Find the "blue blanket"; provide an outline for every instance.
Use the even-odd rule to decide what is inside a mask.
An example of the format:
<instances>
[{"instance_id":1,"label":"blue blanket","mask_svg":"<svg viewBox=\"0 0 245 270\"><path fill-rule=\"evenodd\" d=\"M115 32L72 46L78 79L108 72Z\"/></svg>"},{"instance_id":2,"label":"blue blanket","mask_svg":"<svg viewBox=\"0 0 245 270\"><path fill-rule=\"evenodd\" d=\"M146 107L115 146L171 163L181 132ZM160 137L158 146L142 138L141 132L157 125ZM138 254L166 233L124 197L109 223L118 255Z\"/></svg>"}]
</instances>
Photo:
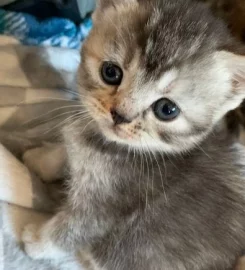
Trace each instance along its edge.
<instances>
[{"instance_id":1,"label":"blue blanket","mask_svg":"<svg viewBox=\"0 0 245 270\"><path fill-rule=\"evenodd\" d=\"M62 47L74 49L80 49L82 42L86 37L92 27L92 21L90 17L83 20L83 22L78 26L71 21L67 19L59 18L52 18L41 21L37 20L34 16L28 14L22 13L11 12L0 9L0 34L10 35L15 37L19 40L26 45L34 45L49 46Z\"/></svg>"}]
</instances>

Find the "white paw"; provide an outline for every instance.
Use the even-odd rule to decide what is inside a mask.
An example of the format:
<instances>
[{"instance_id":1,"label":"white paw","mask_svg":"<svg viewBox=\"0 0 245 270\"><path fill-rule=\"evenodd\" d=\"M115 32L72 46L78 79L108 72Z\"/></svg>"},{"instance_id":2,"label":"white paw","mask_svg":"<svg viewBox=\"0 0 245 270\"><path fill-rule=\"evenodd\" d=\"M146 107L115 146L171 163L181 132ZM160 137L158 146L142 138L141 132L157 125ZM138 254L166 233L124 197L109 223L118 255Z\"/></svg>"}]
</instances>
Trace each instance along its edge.
<instances>
[{"instance_id":1,"label":"white paw","mask_svg":"<svg viewBox=\"0 0 245 270\"><path fill-rule=\"evenodd\" d=\"M67 256L67 253L57 246L51 241L50 236L46 233L44 232L50 231L46 228L41 226L41 230L40 231L40 226L37 226L33 224L30 224L25 227L23 232L22 235L22 240L24 245L24 249L28 256L34 259L38 260L42 259L53 260L58 260Z\"/></svg>"},{"instance_id":2,"label":"white paw","mask_svg":"<svg viewBox=\"0 0 245 270\"><path fill-rule=\"evenodd\" d=\"M24 245L24 249L28 256L29 256L34 259L42 259L46 258L45 254L45 250L46 250L44 242L39 233L39 230L37 226L33 224L28 224L24 229L24 230L22 234L22 240Z\"/></svg>"}]
</instances>

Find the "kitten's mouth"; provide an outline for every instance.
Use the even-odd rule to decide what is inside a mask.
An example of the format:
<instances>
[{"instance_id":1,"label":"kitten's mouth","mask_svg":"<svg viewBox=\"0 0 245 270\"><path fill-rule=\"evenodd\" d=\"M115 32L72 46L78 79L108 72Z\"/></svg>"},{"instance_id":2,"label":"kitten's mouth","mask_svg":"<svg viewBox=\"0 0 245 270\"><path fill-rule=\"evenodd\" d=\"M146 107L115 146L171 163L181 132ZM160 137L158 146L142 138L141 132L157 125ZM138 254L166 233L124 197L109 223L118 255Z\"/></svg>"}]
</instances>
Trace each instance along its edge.
<instances>
[{"instance_id":1,"label":"kitten's mouth","mask_svg":"<svg viewBox=\"0 0 245 270\"><path fill-rule=\"evenodd\" d=\"M106 113L106 115L103 110L103 114L99 113L94 115L93 113L92 116L93 118L97 123L101 133L107 140L115 142L126 143L126 145L128 141L133 141L135 136L135 135L127 124L115 124L112 118L111 119L111 114Z\"/></svg>"},{"instance_id":2,"label":"kitten's mouth","mask_svg":"<svg viewBox=\"0 0 245 270\"><path fill-rule=\"evenodd\" d=\"M112 127L113 132L119 137L119 138L127 140L132 140L133 138L133 136L127 132L122 128L119 126L116 126Z\"/></svg>"},{"instance_id":3,"label":"kitten's mouth","mask_svg":"<svg viewBox=\"0 0 245 270\"><path fill-rule=\"evenodd\" d=\"M133 140L133 136L122 127L117 125L109 124L108 123L106 124L103 123L100 127L102 133L108 140L112 141L116 141L121 143L123 142L125 143L130 140L132 141Z\"/></svg>"}]
</instances>

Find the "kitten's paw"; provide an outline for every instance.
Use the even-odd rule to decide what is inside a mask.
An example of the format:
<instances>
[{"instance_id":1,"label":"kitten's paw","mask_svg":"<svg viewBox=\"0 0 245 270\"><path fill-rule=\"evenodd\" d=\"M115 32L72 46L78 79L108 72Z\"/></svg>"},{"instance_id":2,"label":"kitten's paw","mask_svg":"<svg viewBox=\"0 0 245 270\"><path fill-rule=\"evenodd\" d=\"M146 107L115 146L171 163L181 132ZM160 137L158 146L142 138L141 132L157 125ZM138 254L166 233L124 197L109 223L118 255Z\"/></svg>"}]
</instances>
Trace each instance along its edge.
<instances>
[{"instance_id":1,"label":"kitten's paw","mask_svg":"<svg viewBox=\"0 0 245 270\"><path fill-rule=\"evenodd\" d=\"M65 149L63 145L49 144L45 144L44 146L26 151L22 158L23 158L24 163L30 171L34 172L37 176L45 182L54 182L64 177L64 169L66 161L66 154Z\"/></svg>"},{"instance_id":2,"label":"kitten's paw","mask_svg":"<svg viewBox=\"0 0 245 270\"><path fill-rule=\"evenodd\" d=\"M45 253L45 246L43 243L45 242L43 242L37 226L33 224L30 224L25 227L23 232L22 235L22 240L24 244L24 249L28 256L29 256L34 259L42 259L46 258Z\"/></svg>"},{"instance_id":3,"label":"kitten's paw","mask_svg":"<svg viewBox=\"0 0 245 270\"><path fill-rule=\"evenodd\" d=\"M24 249L28 256L36 260L45 259L50 260L54 260L58 259L58 260L67 256L67 253L53 242L52 242L50 237L45 226L41 228L35 225L31 224L30 224L25 227L23 232L22 235L22 240L24 244Z\"/></svg>"}]
</instances>

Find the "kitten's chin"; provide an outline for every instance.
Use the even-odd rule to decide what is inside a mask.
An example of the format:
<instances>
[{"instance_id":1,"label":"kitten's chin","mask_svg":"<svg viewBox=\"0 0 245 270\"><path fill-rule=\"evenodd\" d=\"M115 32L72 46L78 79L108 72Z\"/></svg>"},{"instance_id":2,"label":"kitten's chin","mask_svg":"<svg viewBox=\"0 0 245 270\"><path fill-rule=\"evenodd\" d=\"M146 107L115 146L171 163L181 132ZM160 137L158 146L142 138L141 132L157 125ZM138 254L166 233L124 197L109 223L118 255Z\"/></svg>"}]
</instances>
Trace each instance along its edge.
<instances>
[{"instance_id":1,"label":"kitten's chin","mask_svg":"<svg viewBox=\"0 0 245 270\"><path fill-rule=\"evenodd\" d=\"M133 135L135 134L129 134L119 126L108 125L108 123L103 125L100 124L100 131L105 140L109 142L113 142L126 147L129 147L136 150L145 151L149 152L149 150L152 151L170 152L174 152L171 146L166 144L164 145L158 143L158 141L151 138L145 139L147 138L143 138L136 136Z\"/></svg>"},{"instance_id":2,"label":"kitten's chin","mask_svg":"<svg viewBox=\"0 0 245 270\"><path fill-rule=\"evenodd\" d=\"M102 135L106 141L116 143L120 145L141 149L143 148L143 146L139 137L134 134L131 134L125 130L124 131L124 127L116 126L111 122L106 119L99 119L99 121L97 120L98 127L100 135Z\"/></svg>"},{"instance_id":3,"label":"kitten's chin","mask_svg":"<svg viewBox=\"0 0 245 270\"><path fill-rule=\"evenodd\" d=\"M116 127L112 125L104 124L106 125L98 125L100 126L100 130L105 139L108 141L114 142L125 145L132 146L135 144L135 141L133 137L131 137L124 132L120 127Z\"/></svg>"}]
</instances>

